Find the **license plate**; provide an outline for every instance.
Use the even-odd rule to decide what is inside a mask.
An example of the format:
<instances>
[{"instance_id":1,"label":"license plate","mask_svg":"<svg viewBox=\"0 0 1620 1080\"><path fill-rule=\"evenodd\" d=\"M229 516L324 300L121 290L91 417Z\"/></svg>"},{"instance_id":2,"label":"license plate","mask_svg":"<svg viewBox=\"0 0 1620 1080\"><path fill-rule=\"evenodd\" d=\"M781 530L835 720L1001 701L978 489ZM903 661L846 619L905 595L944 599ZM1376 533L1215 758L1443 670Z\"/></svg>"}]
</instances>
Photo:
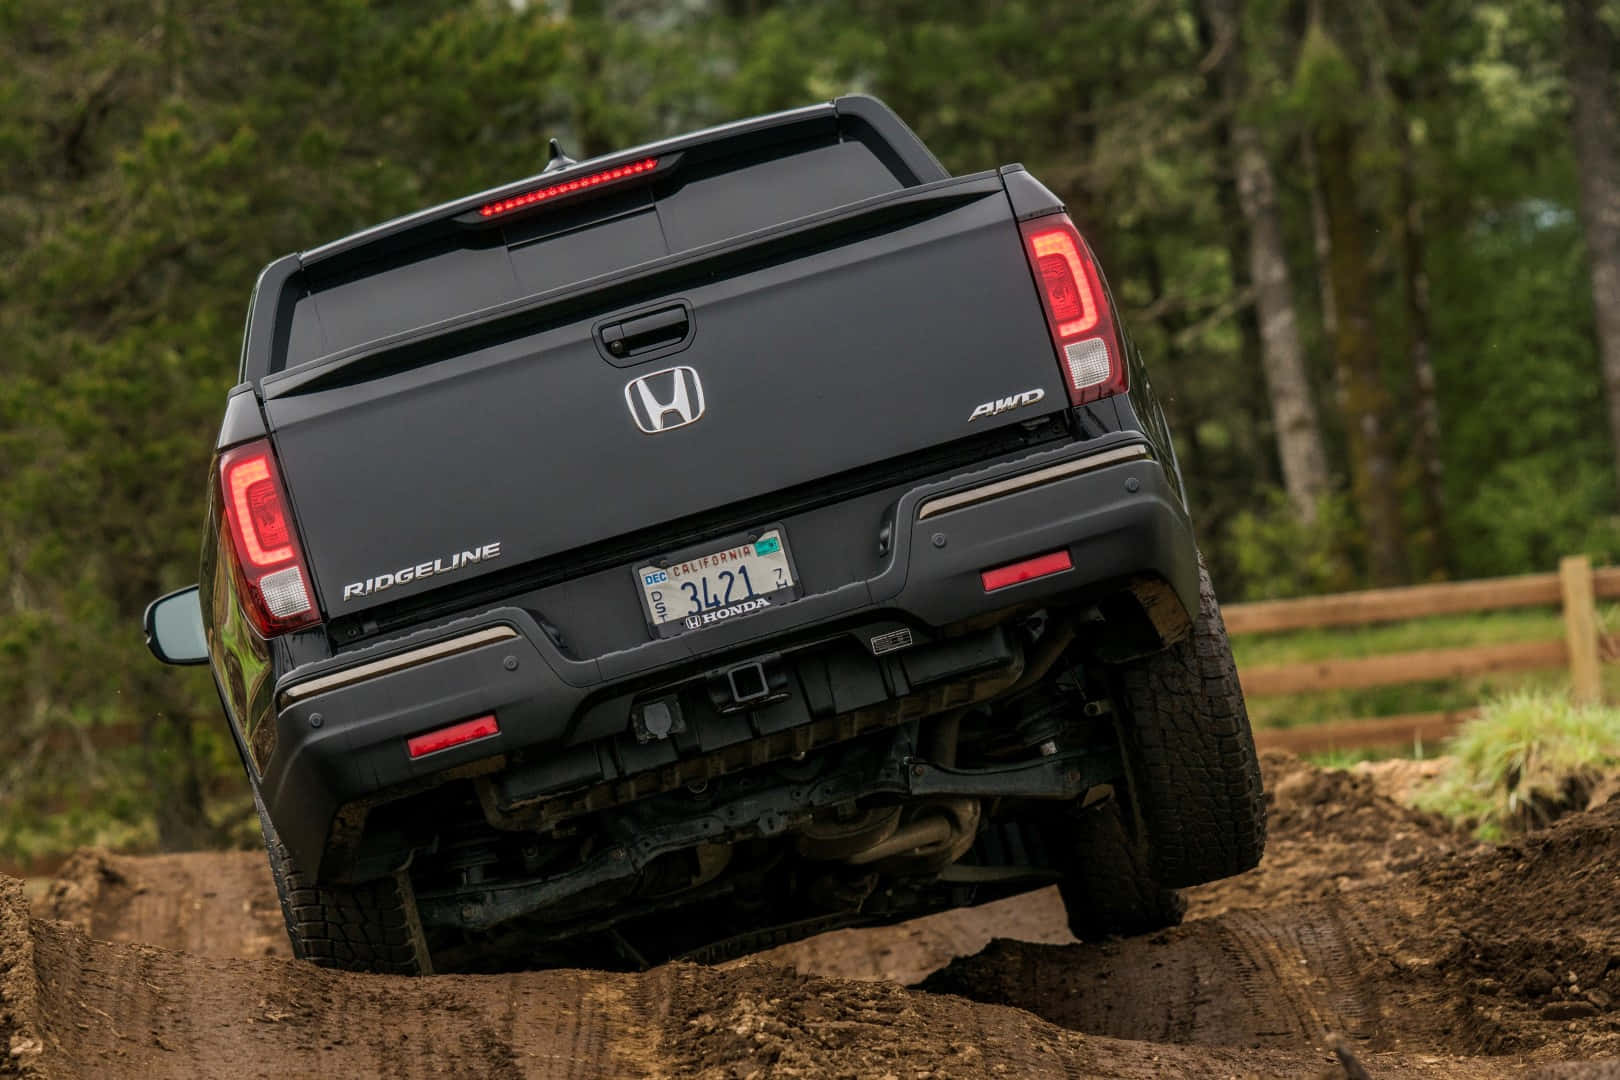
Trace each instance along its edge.
<instances>
[{"instance_id":1,"label":"license plate","mask_svg":"<svg viewBox=\"0 0 1620 1080\"><path fill-rule=\"evenodd\" d=\"M797 585L780 528L770 528L751 541L664 566L650 565L635 569L649 625L660 638L695 630L766 610L797 595Z\"/></svg>"}]
</instances>

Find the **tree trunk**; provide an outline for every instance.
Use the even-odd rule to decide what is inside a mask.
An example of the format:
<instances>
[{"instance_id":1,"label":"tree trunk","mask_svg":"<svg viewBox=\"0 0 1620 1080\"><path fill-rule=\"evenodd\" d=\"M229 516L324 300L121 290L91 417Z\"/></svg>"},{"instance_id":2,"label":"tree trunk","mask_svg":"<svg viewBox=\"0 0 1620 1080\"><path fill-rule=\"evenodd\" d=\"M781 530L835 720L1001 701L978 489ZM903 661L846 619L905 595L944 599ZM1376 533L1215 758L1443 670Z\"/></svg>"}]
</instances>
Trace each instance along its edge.
<instances>
[{"instance_id":1,"label":"tree trunk","mask_svg":"<svg viewBox=\"0 0 1620 1080\"><path fill-rule=\"evenodd\" d=\"M218 846L222 838L219 830L209 823L202 777L206 764L199 760L193 741L192 721L187 715L171 714L167 718L149 717L142 723L142 759L157 795L155 812L159 848L164 851L204 850Z\"/></svg>"},{"instance_id":2,"label":"tree trunk","mask_svg":"<svg viewBox=\"0 0 1620 1080\"><path fill-rule=\"evenodd\" d=\"M1331 246L1330 274L1338 306L1339 323L1334 348L1350 452L1353 492L1368 539L1371 576L1378 585L1396 584L1405 579L1406 569L1400 497L1388 421L1389 401L1383 382L1373 315L1371 286L1354 177L1354 135L1340 120L1312 133L1320 169L1321 195Z\"/></svg>"},{"instance_id":3,"label":"tree trunk","mask_svg":"<svg viewBox=\"0 0 1620 1080\"><path fill-rule=\"evenodd\" d=\"M1395 120L1401 163L1399 194L1402 214L1401 239L1408 351L1413 377L1416 416L1412 452L1420 472L1418 480L1424 519L1434 569L1449 576L1453 564L1445 497L1440 420L1431 347L1431 326L1423 209L1417 182L1416 151L1411 139L1408 116L1402 114Z\"/></svg>"},{"instance_id":4,"label":"tree trunk","mask_svg":"<svg viewBox=\"0 0 1620 1080\"><path fill-rule=\"evenodd\" d=\"M1271 171L1257 129L1238 123L1232 132L1240 202L1249 230L1249 261L1259 315L1263 357L1285 487L1293 504L1304 519L1313 520L1318 499L1329 487L1327 460L1305 362Z\"/></svg>"},{"instance_id":5,"label":"tree trunk","mask_svg":"<svg viewBox=\"0 0 1620 1080\"><path fill-rule=\"evenodd\" d=\"M1240 208L1248 230L1248 267L1255 290L1263 362L1286 492L1298 513L1308 522L1314 518L1318 498L1329 489L1327 461L1305 362L1273 178L1259 131L1241 117L1245 86L1241 0L1204 0L1204 7L1213 30L1224 106L1230 115L1230 149Z\"/></svg>"},{"instance_id":6,"label":"tree trunk","mask_svg":"<svg viewBox=\"0 0 1620 1080\"><path fill-rule=\"evenodd\" d=\"M1338 332L1337 303L1329 270L1332 254L1327 217L1322 200L1320 171L1312 138L1308 136L1302 140L1302 154L1301 163L1305 171L1310 194L1310 206L1313 235L1313 248L1316 258L1323 335L1330 348Z\"/></svg>"},{"instance_id":7,"label":"tree trunk","mask_svg":"<svg viewBox=\"0 0 1620 1080\"><path fill-rule=\"evenodd\" d=\"M1613 96L1614 50L1610 32L1599 16L1600 0L1565 0L1567 75L1572 102L1573 145L1580 179L1580 215L1585 234L1596 319L1596 326L1617 471L1620 477L1620 155L1620 143Z\"/></svg>"},{"instance_id":8,"label":"tree trunk","mask_svg":"<svg viewBox=\"0 0 1620 1080\"><path fill-rule=\"evenodd\" d=\"M604 57L600 41L604 12L604 0L570 0L569 17L584 26L585 32L576 36L576 44L581 49L580 64L581 85L572 96L573 101L573 122L579 146L572 156L582 160L607 154L615 148L602 122L602 82L604 74Z\"/></svg>"},{"instance_id":9,"label":"tree trunk","mask_svg":"<svg viewBox=\"0 0 1620 1080\"><path fill-rule=\"evenodd\" d=\"M1255 296L1250 263L1250 236L1237 187L1232 129L1234 114L1228 107L1219 63L1204 85L1204 96L1216 121L1212 130L1216 159L1224 164L1213 173L1215 196L1224 227L1221 231L1229 268L1231 293L1234 297ZM1254 482L1272 487L1284 484L1273 406L1268 399L1253 398L1242 407L1250 429L1270 443L1269 452L1261 452L1255 466ZM1239 337L1238 373L1247 385L1260 385L1267 377L1261 326L1256 304L1251 300L1241 303L1233 317ZM1221 57L1238 44L1235 40L1221 37L1206 12L1199 11L1197 21L1200 47L1206 55ZM1314 512L1314 504L1306 512Z\"/></svg>"}]
</instances>

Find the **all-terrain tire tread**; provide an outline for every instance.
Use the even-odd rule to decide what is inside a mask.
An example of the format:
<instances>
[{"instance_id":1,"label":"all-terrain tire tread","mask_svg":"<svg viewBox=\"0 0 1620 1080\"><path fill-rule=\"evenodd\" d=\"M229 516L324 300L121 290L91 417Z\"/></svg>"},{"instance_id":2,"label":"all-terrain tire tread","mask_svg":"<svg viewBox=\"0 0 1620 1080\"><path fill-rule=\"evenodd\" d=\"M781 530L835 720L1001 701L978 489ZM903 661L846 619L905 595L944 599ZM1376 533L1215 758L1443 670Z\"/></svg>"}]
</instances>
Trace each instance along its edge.
<instances>
[{"instance_id":1,"label":"all-terrain tire tread","mask_svg":"<svg viewBox=\"0 0 1620 1080\"><path fill-rule=\"evenodd\" d=\"M393 877L352 885L315 885L295 864L260 804L259 809L270 865L294 955L322 966L362 972L408 975L425 974L428 967L409 889Z\"/></svg>"},{"instance_id":2,"label":"all-terrain tire tread","mask_svg":"<svg viewBox=\"0 0 1620 1080\"><path fill-rule=\"evenodd\" d=\"M1266 812L1257 754L1231 648L1210 579L1200 560L1200 611L1187 637L1163 651L1122 666L1120 673L1127 714L1122 725L1122 738L1157 877L1165 887L1188 887L1240 873L1257 866L1265 846Z\"/></svg>"}]
</instances>

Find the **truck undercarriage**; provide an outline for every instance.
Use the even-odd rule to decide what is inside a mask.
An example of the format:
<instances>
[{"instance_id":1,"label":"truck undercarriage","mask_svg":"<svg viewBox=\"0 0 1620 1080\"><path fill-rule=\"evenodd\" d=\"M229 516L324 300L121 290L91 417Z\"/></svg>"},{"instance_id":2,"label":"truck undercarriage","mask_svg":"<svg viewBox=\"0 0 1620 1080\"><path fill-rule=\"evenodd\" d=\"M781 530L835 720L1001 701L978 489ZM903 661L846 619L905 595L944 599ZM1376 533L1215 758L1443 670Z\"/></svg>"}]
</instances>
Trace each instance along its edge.
<instances>
[{"instance_id":1,"label":"truck undercarriage","mask_svg":"<svg viewBox=\"0 0 1620 1080\"><path fill-rule=\"evenodd\" d=\"M513 797L525 780L521 763L370 810L364 833L396 852L404 835L414 856L406 873L434 963L459 970L532 963L652 964L677 956L720 958L842 926L882 923L1020 892L1061 879L1064 863L1047 838L1066 814L1113 795L1123 775L1111 698L1102 680L1075 666L1076 616L1041 610L1012 623L945 638L944 647L976 669L876 703L761 734L756 702L730 692L715 713L683 709L676 738L728 715L748 718L755 736L719 750L688 755L656 768L546 796ZM794 696L803 666L777 660L758 685L779 685L773 705ZM713 673L686 686L707 693ZM667 689L662 699L678 706L682 694Z\"/></svg>"}]
</instances>

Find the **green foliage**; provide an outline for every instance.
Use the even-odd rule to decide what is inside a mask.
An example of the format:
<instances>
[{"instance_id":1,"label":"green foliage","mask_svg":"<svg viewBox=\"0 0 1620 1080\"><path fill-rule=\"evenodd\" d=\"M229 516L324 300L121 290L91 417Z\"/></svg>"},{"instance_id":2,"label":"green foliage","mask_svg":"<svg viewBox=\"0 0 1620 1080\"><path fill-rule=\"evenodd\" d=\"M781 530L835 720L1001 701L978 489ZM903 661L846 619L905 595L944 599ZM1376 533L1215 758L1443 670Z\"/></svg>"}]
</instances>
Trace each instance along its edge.
<instances>
[{"instance_id":1,"label":"green foliage","mask_svg":"<svg viewBox=\"0 0 1620 1080\"><path fill-rule=\"evenodd\" d=\"M1467 723L1447 747L1453 764L1432 786L1419 792L1414 800L1418 808L1440 813L1475 830L1480 839L1497 841L1510 831L1541 825L1580 797L1604 771L1620 766L1620 708L1573 704L1565 694L1521 693L1487 704L1478 717Z\"/></svg>"},{"instance_id":2,"label":"green foliage","mask_svg":"<svg viewBox=\"0 0 1620 1080\"><path fill-rule=\"evenodd\" d=\"M1528 201L1478 215L1464 235L1450 235L1439 241L1457 275L1435 285L1436 335L1455 341L1471 335L1470 348L1440 350L1436 359L1456 515L1459 569L1466 576L1491 576L1523 569L1551 568L1561 555L1586 552L1606 561L1620 554L1620 537L1614 516L1615 492L1596 357L1590 341L1590 291L1580 287L1579 238L1568 210L1548 200Z\"/></svg>"},{"instance_id":3,"label":"green foliage","mask_svg":"<svg viewBox=\"0 0 1620 1080\"><path fill-rule=\"evenodd\" d=\"M1360 126L1365 120L1365 90L1361 75L1339 44L1319 22L1313 21L1304 35L1294 82L1294 106L1314 123L1324 126Z\"/></svg>"},{"instance_id":4,"label":"green foliage","mask_svg":"<svg viewBox=\"0 0 1620 1080\"><path fill-rule=\"evenodd\" d=\"M1330 494L1319 499L1313 522L1303 521L1281 490L1271 489L1262 493L1263 503L1235 514L1221 545L1245 587L1242 600L1272 599L1341 591L1355 587L1359 579L1352 566L1359 546L1359 531L1347 498Z\"/></svg>"},{"instance_id":5,"label":"green foliage","mask_svg":"<svg viewBox=\"0 0 1620 1080\"><path fill-rule=\"evenodd\" d=\"M1601 563L1613 561L1620 552L1620 521L1611 511L1613 500L1613 477L1606 463L1583 462L1559 470L1532 459L1501 461L1474 497L1462 505L1457 519L1467 535L1479 538L1465 556L1464 566L1477 566L1485 577L1501 568L1554 566L1562 555L1586 553Z\"/></svg>"}]
</instances>

